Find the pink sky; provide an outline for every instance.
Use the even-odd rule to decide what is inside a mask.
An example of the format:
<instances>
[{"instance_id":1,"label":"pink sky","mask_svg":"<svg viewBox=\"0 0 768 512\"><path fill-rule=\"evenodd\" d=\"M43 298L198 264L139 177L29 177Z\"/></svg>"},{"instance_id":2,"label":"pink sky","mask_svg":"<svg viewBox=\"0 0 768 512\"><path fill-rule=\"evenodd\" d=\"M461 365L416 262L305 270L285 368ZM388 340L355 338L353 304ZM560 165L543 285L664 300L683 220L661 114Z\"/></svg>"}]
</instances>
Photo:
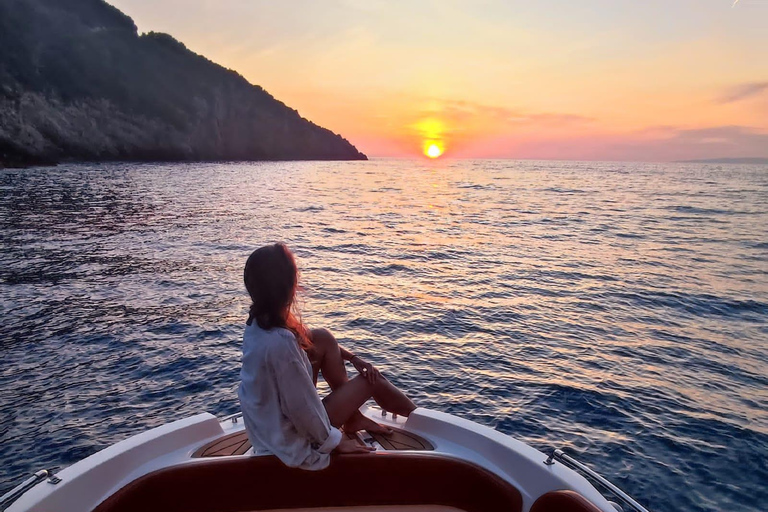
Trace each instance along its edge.
<instances>
[{"instance_id":1,"label":"pink sky","mask_svg":"<svg viewBox=\"0 0 768 512\"><path fill-rule=\"evenodd\" d=\"M768 0L742 0L734 6L732 0L542 0L537 2L504 0L346 0L274 2L262 0L109 0L135 20L141 31L168 31L194 51L238 72L311 120L343 135L369 156L412 156L421 154L426 141L437 140L447 156L464 157L585 159L658 161L718 157L768 157Z\"/></svg>"}]
</instances>

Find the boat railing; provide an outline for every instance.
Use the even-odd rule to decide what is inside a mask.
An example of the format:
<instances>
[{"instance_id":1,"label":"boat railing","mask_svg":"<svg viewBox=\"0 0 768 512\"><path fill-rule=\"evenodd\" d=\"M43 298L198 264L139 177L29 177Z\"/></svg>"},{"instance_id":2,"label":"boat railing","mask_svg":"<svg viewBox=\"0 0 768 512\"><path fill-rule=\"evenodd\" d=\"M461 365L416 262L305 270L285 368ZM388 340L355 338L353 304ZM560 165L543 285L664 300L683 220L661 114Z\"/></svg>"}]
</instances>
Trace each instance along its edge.
<instances>
[{"instance_id":1,"label":"boat railing","mask_svg":"<svg viewBox=\"0 0 768 512\"><path fill-rule=\"evenodd\" d=\"M234 424L238 423L238 420L243 416L242 412L237 412L239 413L232 414L219 419L219 422L222 423L228 421L232 421L230 422Z\"/></svg>"},{"instance_id":2,"label":"boat railing","mask_svg":"<svg viewBox=\"0 0 768 512\"><path fill-rule=\"evenodd\" d=\"M578 461L565 453L560 449L553 449L549 456L544 462L546 465L553 465L555 460L580 471L606 489L623 502L637 512L649 512L649 511L621 489L605 478L584 464Z\"/></svg>"},{"instance_id":3,"label":"boat railing","mask_svg":"<svg viewBox=\"0 0 768 512\"><path fill-rule=\"evenodd\" d=\"M50 483L55 484L61 481L55 474L53 470L48 470L44 469L37 472L9 491L0 497L0 512L5 511L7 508L27 491L47 478Z\"/></svg>"}]
</instances>

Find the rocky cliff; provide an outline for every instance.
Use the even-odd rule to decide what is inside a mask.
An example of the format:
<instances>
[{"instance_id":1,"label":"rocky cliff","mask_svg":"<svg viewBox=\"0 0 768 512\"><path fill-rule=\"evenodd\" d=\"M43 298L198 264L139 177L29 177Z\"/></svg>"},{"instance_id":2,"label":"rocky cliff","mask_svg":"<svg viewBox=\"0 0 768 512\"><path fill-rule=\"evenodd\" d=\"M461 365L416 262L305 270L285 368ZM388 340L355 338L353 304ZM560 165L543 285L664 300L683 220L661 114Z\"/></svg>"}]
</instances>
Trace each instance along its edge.
<instances>
[{"instance_id":1,"label":"rocky cliff","mask_svg":"<svg viewBox=\"0 0 768 512\"><path fill-rule=\"evenodd\" d=\"M133 20L102 0L0 0L0 166L75 160L224 160L363 159L367 158L343 138L302 118L299 114L241 76L194 53L167 34L153 33L139 35Z\"/></svg>"}]
</instances>

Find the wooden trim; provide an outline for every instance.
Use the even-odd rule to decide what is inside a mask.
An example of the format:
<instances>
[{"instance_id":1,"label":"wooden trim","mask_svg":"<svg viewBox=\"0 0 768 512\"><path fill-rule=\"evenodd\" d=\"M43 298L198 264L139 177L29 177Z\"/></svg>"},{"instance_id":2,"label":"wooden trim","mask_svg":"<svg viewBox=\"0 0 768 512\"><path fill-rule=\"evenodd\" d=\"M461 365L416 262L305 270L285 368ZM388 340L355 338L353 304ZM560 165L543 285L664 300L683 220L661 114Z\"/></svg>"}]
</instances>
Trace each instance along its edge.
<instances>
[{"instance_id":1,"label":"wooden trim","mask_svg":"<svg viewBox=\"0 0 768 512\"><path fill-rule=\"evenodd\" d=\"M411 432L399 429L393 429L392 434L379 434L368 432L366 434L375 440L380 446L386 450L395 451L430 451L434 450L433 445L426 439Z\"/></svg>"},{"instance_id":2,"label":"wooden trim","mask_svg":"<svg viewBox=\"0 0 768 512\"><path fill-rule=\"evenodd\" d=\"M399 429L393 429L393 434L375 434L363 432L363 437L369 437L378 442L381 447L389 451L429 451L434 450L433 445L426 439L413 433ZM193 458L229 456L234 455L243 455L251 448L251 444L247 437L247 433L243 430L214 440L204 445L194 452Z\"/></svg>"},{"instance_id":3,"label":"wooden trim","mask_svg":"<svg viewBox=\"0 0 768 512\"><path fill-rule=\"evenodd\" d=\"M192 458L207 457L211 457L235 455L242 449L244 444L247 445L242 451L243 455L251 446L245 430L239 432L227 435L210 442L202 446L192 454Z\"/></svg>"}]
</instances>

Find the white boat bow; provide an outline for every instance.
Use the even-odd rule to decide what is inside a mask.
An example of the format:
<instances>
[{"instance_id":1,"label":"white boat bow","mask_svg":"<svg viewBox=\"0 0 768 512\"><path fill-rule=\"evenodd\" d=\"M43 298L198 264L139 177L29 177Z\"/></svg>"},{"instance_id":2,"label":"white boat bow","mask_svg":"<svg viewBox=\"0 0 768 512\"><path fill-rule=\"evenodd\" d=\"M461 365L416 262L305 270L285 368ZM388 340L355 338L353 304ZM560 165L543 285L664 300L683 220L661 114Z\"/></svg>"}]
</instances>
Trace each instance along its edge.
<instances>
[{"instance_id":1,"label":"white boat bow","mask_svg":"<svg viewBox=\"0 0 768 512\"><path fill-rule=\"evenodd\" d=\"M169 423L123 440L56 473L41 471L1 498L0 510L10 512L116 512L138 506L139 495L157 496L157 510L170 511L160 494L169 493L172 507L189 499L192 504L179 506L188 512L220 510L217 505L205 503L215 495L221 511L307 509L334 506L341 510L358 510L347 506L377 506L384 510L427 510L426 506L449 506L451 510L518 510L522 512L545 512L552 510L583 512L615 512L622 509L604 497L593 484L571 467L585 471L592 480L613 493L627 508L642 512L648 511L595 472L558 450L549 456L516 439L485 426L446 413L420 408L406 418L392 416L370 406L360 409L367 416L396 430L393 436L358 434L360 441L378 447L373 454L334 456L330 468L316 473L283 467L272 455L253 454L238 413L223 419L204 413ZM295 489L334 485L334 478L343 479L348 487L357 477L368 491L358 491L337 498L302 496L290 492L282 504L278 487L293 488L285 479L295 483ZM154 502L141 502L142 510L152 510ZM389 494L377 488L390 485ZM203 489L210 478L210 493Z\"/></svg>"}]
</instances>

